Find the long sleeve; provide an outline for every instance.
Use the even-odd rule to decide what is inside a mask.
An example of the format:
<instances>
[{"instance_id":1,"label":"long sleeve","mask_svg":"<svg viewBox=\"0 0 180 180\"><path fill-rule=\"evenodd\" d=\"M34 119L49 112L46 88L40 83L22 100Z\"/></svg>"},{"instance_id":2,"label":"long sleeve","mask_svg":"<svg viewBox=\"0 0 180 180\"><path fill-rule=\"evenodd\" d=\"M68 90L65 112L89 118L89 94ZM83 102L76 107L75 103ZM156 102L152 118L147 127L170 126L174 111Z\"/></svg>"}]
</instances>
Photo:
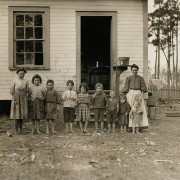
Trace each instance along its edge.
<instances>
[{"instance_id":1,"label":"long sleeve","mask_svg":"<svg viewBox=\"0 0 180 180\"><path fill-rule=\"evenodd\" d=\"M10 93L12 96L15 92L15 82L14 80L10 88Z\"/></svg>"},{"instance_id":2,"label":"long sleeve","mask_svg":"<svg viewBox=\"0 0 180 180\"><path fill-rule=\"evenodd\" d=\"M143 77L141 77L141 83L140 81L141 87L141 91L146 92L148 91L147 88L146 84Z\"/></svg>"},{"instance_id":3,"label":"long sleeve","mask_svg":"<svg viewBox=\"0 0 180 180\"><path fill-rule=\"evenodd\" d=\"M125 81L124 88L123 86L122 93L128 93L129 89L130 80L128 76Z\"/></svg>"}]
</instances>

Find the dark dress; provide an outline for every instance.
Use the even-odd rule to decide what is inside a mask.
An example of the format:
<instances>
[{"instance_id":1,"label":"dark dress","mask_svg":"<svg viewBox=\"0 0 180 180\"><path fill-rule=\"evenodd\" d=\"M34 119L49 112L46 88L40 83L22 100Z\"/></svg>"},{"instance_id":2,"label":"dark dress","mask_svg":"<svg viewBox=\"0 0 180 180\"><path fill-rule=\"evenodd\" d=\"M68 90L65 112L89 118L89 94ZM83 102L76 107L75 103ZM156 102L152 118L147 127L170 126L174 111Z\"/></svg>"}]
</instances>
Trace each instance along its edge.
<instances>
[{"instance_id":1,"label":"dark dress","mask_svg":"<svg viewBox=\"0 0 180 180\"><path fill-rule=\"evenodd\" d=\"M56 120L57 118L57 104L60 104L60 98L58 92L55 90L48 90L46 91L45 104L45 109L46 119L51 119Z\"/></svg>"},{"instance_id":2,"label":"dark dress","mask_svg":"<svg viewBox=\"0 0 180 180\"><path fill-rule=\"evenodd\" d=\"M128 125L128 118L130 110L130 106L128 102L124 102L124 103L119 102L119 122L118 120L119 124L119 125L123 126L124 125Z\"/></svg>"}]
</instances>

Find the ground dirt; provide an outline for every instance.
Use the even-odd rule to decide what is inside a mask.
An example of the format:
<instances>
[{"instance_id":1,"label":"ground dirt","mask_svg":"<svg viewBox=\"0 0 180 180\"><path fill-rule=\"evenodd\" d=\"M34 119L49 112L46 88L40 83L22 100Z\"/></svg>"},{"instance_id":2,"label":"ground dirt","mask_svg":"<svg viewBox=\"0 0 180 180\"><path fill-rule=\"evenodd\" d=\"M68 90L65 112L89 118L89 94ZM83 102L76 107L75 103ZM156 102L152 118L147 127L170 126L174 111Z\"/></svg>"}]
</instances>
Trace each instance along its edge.
<instances>
[{"instance_id":1,"label":"ground dirt","mask_svg":"<svg viewBox=\"0 0 180 180\"><path fill-rule=\"evenodd\" d=\"M46 134L38 135L37 134L33 135L30 134L31 129L29 121L24 123L24 131L25 135L13 135L9 137L6 132L12 132L13 126L13 122L8 120L8 116L1 116L0 121L0 179L5 180L57 180L111 180L162 180L176 180L180 179L180 138L179 131L180 117L165 117L165 113L167 110L167 106L158 107L155 119L150 119L150 127L139 134L125 133L120 133L118 128L114 134L93 134L83 135L80 131L79 126L74 124L74 134L64 134L64 127L61 123L57 123L56 129L59 133L56 135L51 135L47 136ZM92 122L89 127L90 132L94 132L94 125ZM41 130L44 133L46 123L42 122Z\"/></svg>"}]
</instances>

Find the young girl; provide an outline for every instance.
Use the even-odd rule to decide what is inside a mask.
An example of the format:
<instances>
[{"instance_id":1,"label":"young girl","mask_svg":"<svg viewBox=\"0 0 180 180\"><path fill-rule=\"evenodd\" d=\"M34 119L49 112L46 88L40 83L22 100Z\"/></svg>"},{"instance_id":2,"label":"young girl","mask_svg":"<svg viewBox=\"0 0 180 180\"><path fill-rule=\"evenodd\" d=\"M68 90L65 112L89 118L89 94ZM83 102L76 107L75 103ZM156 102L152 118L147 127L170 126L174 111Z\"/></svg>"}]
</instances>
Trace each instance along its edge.
<instances>
[{"instance_id":1,"label":"young girl","mask_svg":"<svg viewBox=\"0 0 180 180\"><path fill-rule=\"evenodd\" d=\"M118 102L116 98L115 97L115 93L116 92L112 91L110 93L110 98L107 102L106 108L107 110L107 114L106 114L108 126L108 132L106 133L110 133L111 131L111 123L112 125L112 133L116 132L115 131L115 126L117 115L118 106Z\"/></svg>"},{"instance_id":2,"label":"young girl","mask_svg":"<svg viewBox=\"0 0 180 180\"><path fill-rule=\"evenodd\" d=\"M86 83L81 83L80 87L79 88L80 92L77 96L77 112L76 117L79 121L80 127L82 132L84 133L88 133L87 129L89 118L90 120L90 97L88 93L87 94L88 88L88 87ZM83 128L82 121L85 121L85 125L83 130Z\"/></svg>"},{"instance_id":3,"label":"young girl","mask_svg":"<svg viewBox=\"0 0 180 180\"><path fill-rule=\"evenodd\" d=\"M121 130L122 133L126 132L126 129L128 125L128 118L130 110L130 106L128 102L126 101L126 97L125 95L121 95L120 97L119 106L119 123Z\"/></svg>"},{"instance_id":4,"label":"young girl","mask_svg":"<svg viewBox=\"0 0 180 180\"><path fill-rule=\"evenodd\" d=\"M142 122L143 109L141 108L140 103L140 102L135 100L133 104L132 108L130 112L130 116L132 120L132 133L139 133L139 128Z\"/></svg>"},{"instance_id":5,"label":"young girl","mask_svg":"<svg viewBox=\"0 0 180 180\"><path fill-rule=\"evenodd\" d=\"M29 94L30 94L29 111L29 119L31 119L32 127L32 134L36 133L35 132L35 121L37 124L37 133L40 134L41 134L40 129L39 131L40 125L40 120L44 118L44 101L46 93L46 89L41 85L42 83L42 77L37 74L33 76L32 80L32 84L33 84L30 88Z\"/></svg>"},{"instance_id":6,"label":"young girl","mask_svg":"<svg viewBox=\"0 0 180 180\"><path fill-rule=\"evenodd\" d=\"M77 101L77 94L74 90L73 92L74 82L72 80L68 80L66 84L68 89L69 90L64 91L62 95L63 105L64 121L66 124L66 131L64 132L69 133L67 132L73 133L72 126L73 120L74 122L75 113L75 109Z\"/></svg>"},{"instance_id":7,"label":"young girl","mask_svg":"<svg viewBox=\"0 0 180 180\"><path fill-rule=\"evenodd\" d=\"M17 135L18 131L20 134L22 131L22 129L23 119L27 119L28 117L28 111L27 102L29 87L28 81L24 79L24 75L27 73L25 69L24 68L20 68L16 71L18 78L13 81L10 91L11 96L12 94L11 110L10 119L15 119L15 132Z\"/></svg>"},{"instance_id":8,"label":"young girl","mask_svg":"<svg viewBox=\"0 0 180 180\"><path fill-rule=\"evenodd\" d=\"M53 89L54 87L54 81L52 80L48 80L46 84L47 91L46 92L45 102L46 124L46 134L49 134L49 120L51 120L52 128L52 133L54 134L58 133L54 130L54 122L57 118L57 111L59 106L57 105L60 104L60 100L59 95L57 91Z\"/></svg>"}]
</instances>

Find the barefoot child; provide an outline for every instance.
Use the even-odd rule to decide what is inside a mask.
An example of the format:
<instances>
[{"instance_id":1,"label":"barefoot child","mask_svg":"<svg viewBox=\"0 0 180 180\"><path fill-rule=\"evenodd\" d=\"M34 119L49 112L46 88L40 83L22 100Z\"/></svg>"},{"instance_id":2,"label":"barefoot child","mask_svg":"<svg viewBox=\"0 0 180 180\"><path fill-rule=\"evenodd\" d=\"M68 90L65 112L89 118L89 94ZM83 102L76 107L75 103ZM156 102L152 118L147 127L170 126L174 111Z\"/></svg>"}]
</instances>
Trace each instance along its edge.
<instances>
[{"instance_id":1,"label":"barefoot child","mask_svg":"<svg viewBox=\"0 0 180 180\"><path fill-rule=\"evenodd\" d=\"M143 109L141 108L140 104L141 103L135 100L133 104L132 108L130 112L130 114L132 121L132 133L139 133L139 128L142 122Z\"/></svg>"},{"instance_id":2,"label":"barefoot child","mask_svg":"<svg viewBox=\"0 0 180 180\"><path fill-rule=\"evenodd\" d=\"M89 118L90 120L90 97L88 93L87 94L88 88L88 87L86 83L81 83L80 87L79 88L80 92L77 96L77 112L76 117L79 121L80 127L82 132L84 133L88 133L87 129ZM85 125L83 129L82 121L85 121Z\"/></svg>"},{"instance_id":3,"label":"barefoot child","mask_svg":"<svg viewBox=\"0 0 180 180\"><path fill-rule=\"evenodd\" d=\"M22 133L22 129L23 119L27 119L28 117L28 109L27 105L28 105L27 101L29 88L29 84L27 80L24 79L24 74L25 76L26 71L24 68L20 68L16 71L18 78L13 81L10 91L10 93L12 96L11 106L11 110L10 119L15 119L15 134L20 133Z\"/></svg>"},{"instance_id":4,"label":"barefoot child","mask_svg":"<svg viewBox=\"0 0 180 180\"><path fill-rule=\"evenodd\" d=\"M74 90L73 92L74 82L72 80L68 80L66 84L68 89L69 90L64 91L62 95L63 105L64 121L66 124L66 131L64 132L69 133L67 132L73 133L72 126L73 121L74 123L75 111L75 110L77 102L77 94Z\"/></svg>"},{"instance_id":5,"label":"barefoot child","mask_svg":"<svg viewBox=\"0 0 180 180\"><path fill-rule=\"evenodd\" d=\"M118 119L121 130L121 134L122 133L126 132L126 129L128 125L128 118L130 110L130 106L128 102L126 101L126 97L125 95L121 95L120 97L119 106L119 111L118 115L119 113L119 117Z\"/></svg>"},{"instance_id":6,"label":"barefoot child","mask_svg":"<svg viewBox=\"0 0 180 180\"><path fill-rule=\"evenodd\" d=\"M103 91L103 85L101 83L97 83L95 86L96 91L92 96L92 103L94 110L95 127L95 133L97 133L98 129L98 121L102 122L101 123L101 133L103 133L104 123L104 114L106 107L107 100L106 95Z\"/></svg>"},{"instance_id":7,"label":"barefoot child","mask_svg":"<svg viewBox=\"0 0 180 180\"><path fill-rule=\"evenodd\" d=\"M33 76L32 80L32 84L33 84L30 88L30 94L29 111L29 119L31 120L32 126L32 134L36 133L35 132L35 121L37 125L37 133L40 134L41 134L40 130L40 120L43 119L44 119L44 101L46 93L46 89L41 85L42 83L42 79L40 75L37 74Z\"/></svg>"},{"instance_id":8,"label":"barefoot child","mask_svg":"<svg viewBox=\"0 0 180 180\"><path fill-rule=\"evenodd\" d=\"M45 102L46 124L46 134L49 134L49 121L51 121L52 129L52 134L56 134L57 133L54 129L54 125L55 121L57 118L57 111L60 103L60 99L59 95L57 91L53 89L54 87L54 81L52 80L48 80L46 84L47 91L46 92Z\"/></svg>"},{"instance_id":9,"label":"barefoot child","mask_svg":"<svg viewBox=\"0 0 180 180\"><path fill-rule=\"evenodd\" d=\"M107 112L106 116L107 118L108 128L108 132L106 133L110 133L110 132L114 133L115 131L115 125L117 116L118 106L118 102L116 98L115 97L115 93L116 92L112 91L110 93L110 98L107 102L106 108ZM111 124L112 126L112 132L111 129Z\"/></svg>"}]
</instances>

